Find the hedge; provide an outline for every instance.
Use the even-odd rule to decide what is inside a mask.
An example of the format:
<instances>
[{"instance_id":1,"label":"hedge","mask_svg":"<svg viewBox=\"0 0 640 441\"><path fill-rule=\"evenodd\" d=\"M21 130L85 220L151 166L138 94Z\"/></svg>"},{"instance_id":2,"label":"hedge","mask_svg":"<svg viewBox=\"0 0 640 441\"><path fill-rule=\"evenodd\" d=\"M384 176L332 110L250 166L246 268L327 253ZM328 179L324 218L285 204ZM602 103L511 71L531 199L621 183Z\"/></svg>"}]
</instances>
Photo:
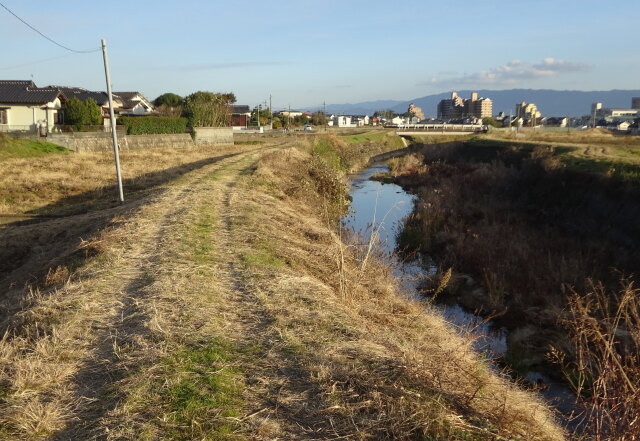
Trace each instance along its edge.
<instances>
[{"instance_id":1,"label":"hedge","mask_svg":"<svg viewBox=\"0 0 640 441\"><path fill-rule=\"evenodd\" d=\"M182 117L165 117L145 116L143 117L120 117L118 120L118 124L125 125L127 135L148 134L158 134L181 133L187 133L187 119Z\"/></svg>"}]
</instances>

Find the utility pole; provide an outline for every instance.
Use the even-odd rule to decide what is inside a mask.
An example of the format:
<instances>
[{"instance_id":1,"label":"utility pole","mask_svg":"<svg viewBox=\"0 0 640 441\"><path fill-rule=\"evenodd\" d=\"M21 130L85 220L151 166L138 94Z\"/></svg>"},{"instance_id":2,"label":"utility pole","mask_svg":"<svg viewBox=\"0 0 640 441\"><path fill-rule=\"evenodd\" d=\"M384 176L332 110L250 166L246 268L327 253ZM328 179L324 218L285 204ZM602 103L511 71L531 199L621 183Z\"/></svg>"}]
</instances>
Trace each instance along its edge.
<instances>
[{"instance_id":1,"label":"utility pole","mask_svg":"<svg viewBox=\"0 0 640 441\"><path fill-rule=\"evenodd\" d=\"M109 108L111 129L115 160L117 181L119 196L119 200L122 204L124 201L119 155L119 149L116 130L116 124L114 112L110 76L106 44L106 39L101 40L107 89Z\"/></svg>"},{"instance_id":2,"label":"utility pole","mask_svg":"<svg viewBox=\"0 0 640 441\"><path fill-rule=\"evenodd\" d=\"M269 118L271 130L273 129L273 120L272 101L272 96L270 93L269 100Z\"/></svg>"},{"instance_id":3,"label":"utility pole","mask_svg":"<svg viewBox=\"0 0 640 441\"><path fill-rule=\"evenodd\" d=\"M289 128L290 124L290 115L291 111L290 104L288 106L287 123L287 128Z\"/></svg>"},{"instance_id":4,"label":"utility pole","mask_svg":"<svg viewBox=\"0 0 640 441\"><path fill-rule=\"evenodd\" d=\"M323 116L324 130L326 133L327 129L327 123L328 123L327 119L326 110L326 101L323 101Z\"/></svg>"}]
</instances>

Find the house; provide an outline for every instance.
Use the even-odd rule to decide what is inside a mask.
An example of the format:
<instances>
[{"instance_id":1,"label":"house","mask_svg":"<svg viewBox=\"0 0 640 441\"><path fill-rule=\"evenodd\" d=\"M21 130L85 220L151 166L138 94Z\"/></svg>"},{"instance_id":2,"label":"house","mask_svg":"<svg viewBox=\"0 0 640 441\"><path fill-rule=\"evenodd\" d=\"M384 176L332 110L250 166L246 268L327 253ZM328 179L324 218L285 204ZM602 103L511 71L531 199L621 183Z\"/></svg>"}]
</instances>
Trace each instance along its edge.
<instances>
[{"instance_id":1,"label":"house","mask_svg":"<svg viewBox=\"0 0 640 441\"><path fill-rule=\"evenodd\" d=\"M114 100L118 100L121 104L117 107L114 101L115 112L122 116L143 116L151 114L154 110L154 105L139 92L113 92Z\"/></svg>"},{"instance_id":2,"label":"house","mask_svg":"<svg viewBox=\"0 0 640 441\"><path fill-rule=\"evenodd\" d=\"M231 126L235 128L247 127L250 121L251 117L251 108L247 105L232 105L231 108Z\"/></svg>"},{"instance_id":3,"label":"house","mask_svg":"<svg viewBox=\"0 0 640 441\"><path fill-rule=\"evenodd\" d=\"M559 127L563 128L568 126L569 122L569 118L567 117L549 117L547 118L543 118L542 121L543 125L550 127Z\"/></svg>"},{"instance_id":4,"label":"house","mask_svg":"<svg viewBox=\"0 0 640 441\"><path fill-rule=\"evenodd\" d=\"M336 116L332 116L332 120L330 125L336 127L357 127L355 123L352 120L352 116L342 115L334 115Z\"/></svg>"},{"instance_id":5,"label":"house","mask_svg":"<svg viewBox=\"0 0 640 441\"><path fill-rule=\"evenodd\" d=\"M48 86L51 88L57 88L63 93L68 100L74 97L83 102L87 101L89 99L93 99L101 109L103 119L105 127L110 126L109 115L110 117L109 108L108 94L105 92L90 91L79 87L53 86ZM122 99L116 96L112 96L114 109L120 108L123 104Z\"/></svg>"},{"instance_id":6,"label":"house","mask_svg":"<svg viewBox=\"0 0 640 441\"><path fill-rule=\"evenodd\" d=\"M12 131L35 132L39 130L50 132L55 124L61 123L61 107L66 98L62 91L57 88L38 88L33 81L23 80L0 80L0 131Z\"/></svg>"},{"instance_id":7,"label":"house","mask_svg":"<svg viewBox=\"0 0 640 441\"><path fill-rule=\"evenodd\" d=\"M299 117L303 115L303 111L289 110L280 110L282 111L275 112L275 115L279 116L292 118Z\"/></svg>"},{"instance_id":8,"label":"house","mask_svg":"<svg viewBox=\"0 0 640 441\"><path fill-rule=\"evenodd\" d=\"M629 130L631 125L632 125L632 122L628 121L621 121L623 122L618 123L616 127L617 130L620 131L627 131Z\"/></svg>"},{"instance_id":9,"label":"house","mask_svg":"<svg viewBox=\"0 0 640 441\"><path fill-rule=\"evenodd\" d=\"M357 127L369 126L369 116L367 115L354 115L356 116L352 116L352 123Z\"/></svg>"}]
</instances>

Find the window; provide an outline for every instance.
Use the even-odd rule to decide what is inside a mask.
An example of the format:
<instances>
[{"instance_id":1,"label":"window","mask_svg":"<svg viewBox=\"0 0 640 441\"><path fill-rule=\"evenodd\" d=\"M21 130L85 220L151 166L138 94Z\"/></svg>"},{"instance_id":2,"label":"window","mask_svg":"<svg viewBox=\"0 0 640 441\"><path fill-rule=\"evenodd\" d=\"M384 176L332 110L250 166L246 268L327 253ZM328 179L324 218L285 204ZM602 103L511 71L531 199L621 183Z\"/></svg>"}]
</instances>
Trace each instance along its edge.
<instances>
[{"instance_id":1,"label":"window","mask_svg":"<svg viewBox=\"0 0 640 441\"><path fill-rule=\"evenodd\" d=\"M8 120L7 109L0 109L0 124L8 124Z\"/></svg>"}]
</instances>

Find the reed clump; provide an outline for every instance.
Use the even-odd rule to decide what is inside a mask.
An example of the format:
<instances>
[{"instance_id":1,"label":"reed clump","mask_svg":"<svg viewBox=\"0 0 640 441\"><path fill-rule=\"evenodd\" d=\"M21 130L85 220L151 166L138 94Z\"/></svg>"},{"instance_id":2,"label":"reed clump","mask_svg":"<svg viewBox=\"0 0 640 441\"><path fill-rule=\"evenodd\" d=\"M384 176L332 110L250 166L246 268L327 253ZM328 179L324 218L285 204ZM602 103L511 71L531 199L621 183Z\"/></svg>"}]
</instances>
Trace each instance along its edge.
<instances>
[{"instance_id":1,"label":"reed clump","mask_svg":"<svg viewBox=\"0 0 640 441\"><path fill-rule=\"evenodd\" d=\"M640 439L640 291L631 278L622 277L619 288L612 290L600 282L590 282L590 288L586 294L579 294L573 290L569 298L569 312L563 323L570 333L573 352L570 358L556 350L553 354L578 394L583 411L579 416L583 421L584 432L580 435L582 439L625 441Z\"/></svg>"}]
</instances>

